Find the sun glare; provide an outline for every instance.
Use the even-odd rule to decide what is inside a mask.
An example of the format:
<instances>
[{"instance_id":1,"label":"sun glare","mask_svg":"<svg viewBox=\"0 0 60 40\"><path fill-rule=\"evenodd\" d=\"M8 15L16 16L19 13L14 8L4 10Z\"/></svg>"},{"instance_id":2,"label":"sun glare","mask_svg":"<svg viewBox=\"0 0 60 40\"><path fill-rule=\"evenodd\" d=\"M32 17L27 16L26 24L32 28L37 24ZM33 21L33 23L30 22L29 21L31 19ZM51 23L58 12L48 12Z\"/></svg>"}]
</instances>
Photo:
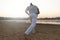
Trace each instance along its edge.
<instances>
[{"instance_id":1,"label":"sun glare","mask_svg":"<svg viewBox=\"0 0 60 40\"><path fill-rule=\"evenodd\" d=\"M25 18L23 17L28 17L28 16L25 12L26 7L30 4L28 3L32 3L31 2L35 5L38 6L39 10L40 8L40 13L39 17L53 17L60 16L59 13L60 15L60 0L55 1L57 0L0 0L0 16L5 17L20 17Z\"/></svg>"},{"instance_id":2,"label":"sun glare","mask_svg":"<svg viewBox=\"0 0 60 40\"><path fill-rule=\"evenodd\" d=\"M3 13L4 11L3 15L0 11L1 15L1 16L12 17L28 17L28 16L25 12L26 5L23 0L19 1L21 0L8 0L10 1L7 0L6 1L2 1L3 5L1 7Z\"/></svg>"}]
</instances>

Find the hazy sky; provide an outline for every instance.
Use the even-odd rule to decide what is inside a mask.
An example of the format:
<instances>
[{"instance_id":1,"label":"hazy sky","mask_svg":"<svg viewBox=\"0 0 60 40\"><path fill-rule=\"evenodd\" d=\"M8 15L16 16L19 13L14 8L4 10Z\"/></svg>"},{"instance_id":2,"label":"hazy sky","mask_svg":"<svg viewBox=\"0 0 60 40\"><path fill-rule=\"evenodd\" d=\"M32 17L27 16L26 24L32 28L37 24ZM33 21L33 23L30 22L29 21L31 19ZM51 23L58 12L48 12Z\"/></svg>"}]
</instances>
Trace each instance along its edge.
<instances>
[{"instance_id":1,"label":"hazy sky","mask_svg":"<svg viewBox=\"0 0 60 40\"><path fill-rule=\"evenodd\" d=\"M60 17L60 0L0 0L0 18L1 16L6 17L28 17L28 16L25 12L26 7L30 5L28 4L32 2L33 4L38 6L40 10L40 13L38 17Z\"/></svg>"}]
</instances>

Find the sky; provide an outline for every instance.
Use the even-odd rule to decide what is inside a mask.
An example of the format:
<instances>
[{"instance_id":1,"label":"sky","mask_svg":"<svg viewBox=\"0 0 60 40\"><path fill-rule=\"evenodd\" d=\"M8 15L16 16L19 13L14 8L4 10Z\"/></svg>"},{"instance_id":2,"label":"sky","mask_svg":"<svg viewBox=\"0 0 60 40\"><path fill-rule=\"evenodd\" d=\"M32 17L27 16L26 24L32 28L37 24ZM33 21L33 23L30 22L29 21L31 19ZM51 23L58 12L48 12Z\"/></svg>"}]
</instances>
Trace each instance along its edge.
<instances>
[{"instance_id":1,"label":"sky","mask_svg":"<svg viewBox=\"0 0 60 40\"><path fill-rule=\"evenodd\" d=\"M30 5L31 1L34 5L38 6L38 7L40 10L40 15L39 13L38 18L42 18L49 17L47 18L56 17L60 17L60 0L0 0L0 17L20 17L25 18L29 17L25 12L26 7Z\"/></svg>"}]
</instances>

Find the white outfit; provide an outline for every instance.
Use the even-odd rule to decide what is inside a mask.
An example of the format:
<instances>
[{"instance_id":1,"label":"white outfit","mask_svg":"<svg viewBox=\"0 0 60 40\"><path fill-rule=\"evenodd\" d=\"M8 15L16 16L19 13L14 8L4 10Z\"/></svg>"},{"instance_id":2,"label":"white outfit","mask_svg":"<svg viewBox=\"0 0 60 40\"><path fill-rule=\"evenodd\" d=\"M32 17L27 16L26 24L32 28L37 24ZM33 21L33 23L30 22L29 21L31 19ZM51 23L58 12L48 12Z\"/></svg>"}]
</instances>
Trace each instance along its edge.
<instances>
[{"instance_id":1,"label":"white outfit","mask_svg":"<svg viewBox=\"0 0 60 40\"><path fill-rule=\"evenodd\" d=\"M36 26L37 16L36 14L32 13L32 15L30 15L30 17L32 20L31 24L25 32L26 35L30 34L29 33L34 31L34 27Z\"/></svg>"},{"instance_id":2,"label":"white outfit","mask_svg":"<svg viewBox=\"0 0 60 40\"><path fill-rule=\"evenodd\" d=\"M33 5L34 6L31 6L27 7L26 12L28 10L29 11L29 15L32 20L31 24L25 32L26 36L27 35L31 34L29 33L35 30L34 29L36 25L37 18L38 14L36 14L37 12L37 8L36 10L37 7Z\"/></svg>"}]
</instances>

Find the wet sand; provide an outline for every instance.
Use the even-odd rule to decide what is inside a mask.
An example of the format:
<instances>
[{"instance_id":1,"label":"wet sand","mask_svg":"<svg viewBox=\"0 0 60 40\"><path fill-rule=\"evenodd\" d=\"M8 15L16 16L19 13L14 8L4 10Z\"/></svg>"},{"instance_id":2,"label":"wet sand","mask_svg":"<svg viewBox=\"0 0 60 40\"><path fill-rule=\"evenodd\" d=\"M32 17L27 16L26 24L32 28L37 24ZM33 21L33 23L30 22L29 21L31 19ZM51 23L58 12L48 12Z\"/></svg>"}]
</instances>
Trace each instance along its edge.
<instances>
[{"instance_id":1,"label":"wet sand","mask_svg":"<svg viewBox=\"0 0 60 40\"><path fill-rule=\"evenodd\" d=\"M25 37L28 39L25 39L24 32L28 27L30 24L28 23L24 23L16 22L12 21L14 22L1 22L0 20L0 40L60 40L60 25L56 25L52 24L54 25L50 24L37 24L35 28L36 32L37 33L32 34L34 33L29 33L31 34Z\"/></svg>"}]
</instances>

